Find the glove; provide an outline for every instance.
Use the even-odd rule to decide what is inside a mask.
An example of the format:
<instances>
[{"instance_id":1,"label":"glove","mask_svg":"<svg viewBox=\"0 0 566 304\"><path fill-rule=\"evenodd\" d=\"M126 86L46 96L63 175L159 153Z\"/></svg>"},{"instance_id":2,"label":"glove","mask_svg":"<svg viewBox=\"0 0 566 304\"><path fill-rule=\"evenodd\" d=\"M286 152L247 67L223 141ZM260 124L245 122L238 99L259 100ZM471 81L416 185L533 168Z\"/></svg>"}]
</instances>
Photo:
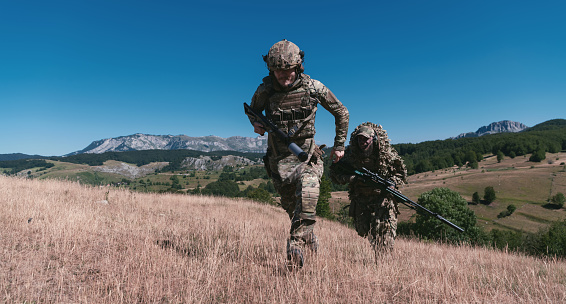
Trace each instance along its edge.
<instances>
[{"instance_id":1,"label":"glove","mask_svg":"<svg viewBox=\"0 0 566 304\"><path fill-rule=\"evenodd\" d=\"M320 146L316 145L315 146L313 153L313 156L317 158L322 158L322 154L323 155L326 153L322 150L327 146L324 144Z\"/></svg>"}]
</instances>

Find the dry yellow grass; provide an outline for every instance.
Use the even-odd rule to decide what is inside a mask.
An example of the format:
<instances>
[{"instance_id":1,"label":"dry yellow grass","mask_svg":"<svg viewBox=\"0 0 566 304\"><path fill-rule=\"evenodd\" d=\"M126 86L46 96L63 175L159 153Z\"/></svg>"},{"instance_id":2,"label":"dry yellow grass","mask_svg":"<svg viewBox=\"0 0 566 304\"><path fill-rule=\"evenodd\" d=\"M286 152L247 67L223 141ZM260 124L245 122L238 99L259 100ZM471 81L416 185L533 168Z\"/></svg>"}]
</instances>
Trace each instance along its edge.
<instances>
[{"instance_id":1,"label":"dry yellow grass","mask_svg":"<svg viewBox=\"0 0 566 304\"><path fill-rule=\"evenodd\" d=\"M285 267L284 249L290 221L282 209L249 201L195 196L143 194L113 189L87 187L75 183L50 180L29 180L0 176L0 252L0 298L7 303L334 303L563 303L566 299L566 263L559 260L546 260L481 248L459 247L399 239L392 255L375 259L366 240L359 238L355 232L335 222L320 220L316 229L321 245L318 255L306 255L306 266L300 271L288 272ZM107 198L110 204L96 203Z\"/></svg>"}]
</instances>

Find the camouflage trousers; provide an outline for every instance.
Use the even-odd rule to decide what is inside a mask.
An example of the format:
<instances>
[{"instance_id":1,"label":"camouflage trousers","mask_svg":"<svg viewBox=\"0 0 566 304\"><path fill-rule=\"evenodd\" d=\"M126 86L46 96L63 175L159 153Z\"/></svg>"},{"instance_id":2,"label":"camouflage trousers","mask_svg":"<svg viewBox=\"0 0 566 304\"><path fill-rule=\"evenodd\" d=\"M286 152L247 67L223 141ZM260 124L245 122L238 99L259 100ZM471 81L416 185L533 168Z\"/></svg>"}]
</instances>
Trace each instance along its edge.
<instances>
[{"instance_id":1,"label":"camouflage trousers","mask_svg":"<svg viewBox=\"0 0 566 304\"><path fill-rule=\"evenodd\" d=\"M392 251L396 237L397 223L397 216L399 213L396 203L390 198L380 196L376 197L359 197L351 198L351 204L350 208L354 208L352 213L354 221L355 228L358 234L363 237L367 237L372 246L377 254Z\"/></svg>"},{"instance_id":2,"label":"camouflage trousers","mask_svg":"<svg viewBox=\"0 0 566 304\"><path fill-rule=\"evenodd\" d=\"M288 214L291 220L290 237L288 244L288 248L308 246L316 250L316 237L313 230L316 220L316 208L319 196L320 180L323 173L323 164L322 159L313 157L307 162L300 162L296 156L291 155L276 162L270 162L270 166L272 171L272 178L274 186L281 197L281 205Z\"/></svg>"}]
</instances>

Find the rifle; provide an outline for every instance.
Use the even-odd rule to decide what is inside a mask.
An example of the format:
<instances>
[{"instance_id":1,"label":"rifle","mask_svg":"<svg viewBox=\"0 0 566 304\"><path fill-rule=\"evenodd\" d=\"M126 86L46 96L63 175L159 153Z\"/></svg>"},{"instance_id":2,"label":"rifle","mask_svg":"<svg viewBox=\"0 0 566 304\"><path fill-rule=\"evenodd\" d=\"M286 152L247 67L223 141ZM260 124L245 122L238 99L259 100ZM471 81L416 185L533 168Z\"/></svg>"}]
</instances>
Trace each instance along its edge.
<instances>
[{"instance_id":1,"label":"rifle","mask_svg":"<svg viewBox=\"0 0 566 304\"><path fill-rule=\"evenodd\" d=\"M287 145L289 151L299 158L302 163L308 159L308 154L301 149L298 145L290 141L290 137L282 131L270 120L262 114L255 111L246 103L244 103L245 115L252 116L263 125L264 129L269 133L273 133L282 141Z\"/></svg>"},{"instance_id":2,"label":"rifle","mask_svg":"<svg viewBox=\"0 0 566 304\"><path fill-rule=\"evenodd\" d=\"M449 221L437 213L431 211L417 203L411 200L405 196L395 189L396 184L391 181L386 179L371 171L364 167L362 167L361 171L357 170L353 170L355 175L359 176L363 178L363 180L368 180L368 179L377 184L398 199L404 204L408 207L414 210L420 209L424 211L430 215L434 217L455 229L461 232L465 232L462 228Z\"/></svg>"}]
</instances>

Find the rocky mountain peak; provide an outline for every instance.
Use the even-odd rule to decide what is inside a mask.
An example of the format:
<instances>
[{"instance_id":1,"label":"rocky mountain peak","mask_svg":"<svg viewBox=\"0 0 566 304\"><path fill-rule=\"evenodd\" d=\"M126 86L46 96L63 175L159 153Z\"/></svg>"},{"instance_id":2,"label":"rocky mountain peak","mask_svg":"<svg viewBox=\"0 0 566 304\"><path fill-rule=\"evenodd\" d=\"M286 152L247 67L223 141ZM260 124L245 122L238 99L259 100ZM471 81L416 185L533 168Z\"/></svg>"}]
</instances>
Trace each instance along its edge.
<instances>
[{"instance_id":1,"label":"rocky mountain peak","mask_svg":"<svg viewBox=\"0 0 566 304\"><path fill-rule=\"evenodd\" d=\"M521 123L507 120L492 123L487 126L482 126L475 132L464 133L452 138L455 139L467 137L477 137L490 134L513 132L513 133L520 132L528 128L529 127Z\"/></svg>"},{"instance_id":2,"label":"rocky mountain peak","mask_svg":"<svg viewBox=\"0 0 566 304\"><path fill-rule=\"evenodd\" d=\"M147 150L169 150L186 149L206 152L219 151L228 151L249 152L264 153L267 148L267 136L259 136L255 138L238 136L223 138L214 135L199 137L192 137L185 135L151 135L138 133L131 135L105 139L94 141L84 149L68 155L87 153L99 154L107 152L117 152Z\"/></svg>"}]
</instances>

